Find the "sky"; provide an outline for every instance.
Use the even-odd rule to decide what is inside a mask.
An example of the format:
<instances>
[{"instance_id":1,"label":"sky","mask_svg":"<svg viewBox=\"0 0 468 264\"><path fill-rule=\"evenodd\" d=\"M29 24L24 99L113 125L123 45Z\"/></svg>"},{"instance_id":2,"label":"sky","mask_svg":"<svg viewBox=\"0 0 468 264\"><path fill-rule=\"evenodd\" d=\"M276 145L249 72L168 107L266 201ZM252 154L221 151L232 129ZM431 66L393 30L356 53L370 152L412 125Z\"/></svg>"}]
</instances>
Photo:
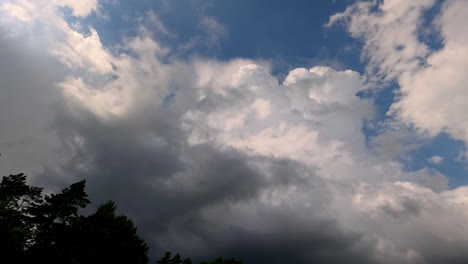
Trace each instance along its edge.
<instances>
[{"instance_id":1,"label":"sky","mask_svg":"<svg viewBox=\"0 0 468 264\"><path fill-rule=\"evenodd\" d=\"M223 256L234 256L248 263L428 263L468 263L468 257L468 148L468 29L465 25L468 12L468 0L373 0L290 0L133 0L0 0L0 174L26 172L31 183L55 191L82 179L87 179L87 191L94 206L109 200L116 201L119 211L133 219L141 235L151 247L150 255L154 260L167 250L200 260Z\"/></svg>"}]
</instances>

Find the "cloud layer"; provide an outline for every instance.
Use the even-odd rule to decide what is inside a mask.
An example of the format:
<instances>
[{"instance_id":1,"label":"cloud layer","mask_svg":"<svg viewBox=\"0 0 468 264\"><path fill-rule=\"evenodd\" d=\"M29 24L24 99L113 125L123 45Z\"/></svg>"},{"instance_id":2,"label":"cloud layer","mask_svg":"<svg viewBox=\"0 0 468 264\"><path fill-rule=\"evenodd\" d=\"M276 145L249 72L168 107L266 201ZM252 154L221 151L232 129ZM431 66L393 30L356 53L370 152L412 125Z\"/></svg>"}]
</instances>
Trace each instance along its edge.
<instances>
[{"instance_id":1,"label":"cloud layer","mask_svg":"<svg viewBox=\"0 0 468 264\"><path fill-rule=\"evenodd\" d=\"M97 1L20 1L2 2L1 28L9 37L0 40L3 51L32 54L14 63L19 69L9 74L7 65L2 65L0 73L11 78L1 78L2 93L12 93L5 103L12 112L0 116L4 123L19 122L18 115L25 120L3 135L10 143L1 142L1 147L20 156L27 151L34 155L28 160L43 159L32 170L36 182L54 187L82 178L88 179L89 191L94 203L115 199L122 212L133 218L156 255L168 249L199 258L234 254L249 263L316 263L466 263L468 256L465 252L468 241L468 186L448 191L445 176L429 168L409 173L388 154L382 140L376 138L370 146L363 132L363 122L374 117L373 101L355 95L364 89L360 74L351 70L338 71L328 67L298 68L290 71L282 82L272 75L270 62L242 59L222 61L197 57L182 61L171 56L171 50L152 37L151 12L139 20L136 34L123 37L119 46L105 46L100 39L98 31L79 22L81 18L101 11ZM399 80L402 97L391 106L396 122L409 123L432 135L444 131L458 139L466 140L463 114L456 115L464 106L460 104L435 104L435 100L451 99L463 93L462 59L450 53L455 51L464 52L461 19L465 5L464 0L444 3L437 21L444 39L444 48L433 52L415 36L423 11L433 6L433 1L384 1L383 4L359 2L343 13L331 17L331 23L345 19L352 35L364 39L364 57L369 60L368 73L376 72L380 81ZM208 18L205 26L218 35L224 28ZM65 19L63 8L68 9L78 22L71 23ZM39 142L46 137L56 149L44 149ZM38 47L16 46L25 38ZM35 133L18 134L23 125ZM446 85L443 95L436 79ZM22 108L8 102L26 102ZM15 143L32 136L30 143ZM374 14L373 7L379 7L379 15ZM381 134L395 132L385 128ZM437 78L426 83L426 78Z\"/></svg>"},{"instance_id":2,"label":"cloud layer","mask_svg":"<svg viewBox=\"0 0 468 264\"><path fill-rule=\"evenodd\" d=\"M467 53L466 45L468 33L463 24L463 19L468 11L468 3L462 0L446 1L439 3L433 0L421 0L419 1L384 1L380 4L376 1L359 2L350 7L343 13L337 14L331 17L329 25L341 21L345 22L351 35L364 41L363 57L368 61L367 72L368 78L389 81L396 80L400 87L398 100L392 105L389 113L404 123L414 126L422 132L434 136L442 132L447 132L452 138L468 142L468 132L467 119L464 115L467 97L466 90L467 79L465 74ZM433 21L427 22L427 13L433 9L441 9ZM434 48L440 40L442 48ZM439 41L432 36L439 36Z\"/></svg>"}]
</instances>

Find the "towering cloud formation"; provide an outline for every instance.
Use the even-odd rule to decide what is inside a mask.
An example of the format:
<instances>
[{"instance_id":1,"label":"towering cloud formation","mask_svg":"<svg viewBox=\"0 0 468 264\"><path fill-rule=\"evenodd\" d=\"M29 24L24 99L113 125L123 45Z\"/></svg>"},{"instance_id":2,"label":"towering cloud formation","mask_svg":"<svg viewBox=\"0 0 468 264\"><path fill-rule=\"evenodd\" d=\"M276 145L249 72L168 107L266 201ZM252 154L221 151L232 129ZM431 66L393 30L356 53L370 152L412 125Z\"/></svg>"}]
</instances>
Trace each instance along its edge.
<instances>
[{"instance_id":1,"label":"towering cloud formation","mask_svg":"<svg viewBox=\"0 0 468 264\"><path fill-rule=\"evenodd\" d=\"M404 171L401 164L369 145L362 130L364 120L373 118L373 102L355 95L363 89L359 73L351 70L339 71L326 67L300 68L290 71L282 83L270 73L268 61L241 60L223 61L205 59L177 60L170 56L169 49L152 38L151 29L139 24L137 34L125 37L119 46L105 46L94 28L85 29L79 22L69 23L60 10L67 7L76 20L99 10L98 2L46 1L42 2L21 0L2 3L2 30L11 34L0 42L13 44L33 35L38 47L20 47L36 57L30 57L31 68L19 68L9 83L0 84L14 94L21 85L34 86L37 94L48 93L46 104L26 106L36 115L22 115L29 126L36 127L32 121L38 118L49 124L49 129L37 130L60 149L60 158L37 164L35 180L51 186L83 177L88 179L91 198L96 202L114 198L124 212L134 218L155 253L170 249L197 257L213 255L236 255L247 262L280 263L465 263L468 257L464 250L468 244L468 187L447 190L445 176L428 168L412 173ZM437 130L418 120L411 103L413 94L419 93L417 81L430 71L442 71L430 77L443 76L442 60L457 73L452 57L437 55L451 50L449 44L462 49L460 36L452 31L464 1L447 2L443 7L440 24L447 43L440 51L432 51L415 36L420 14L432 5L432 1L384 1L377 16L372 11L374 5L360 2L331 20L346 19L352 34L365 40L364 54L370 61L369 72L377 72L384 81L397 78L401 84L402 98L392 106L397 119L434 133L446 131L463 140L462 128L441 122ZM41 152L41 145L12 143L1 145L8 150ZM41 64L47 62L54 74L49 79L42 76ZM396 43L391 48L386 48L388 34L402 34ZM2 113L2 122L12 122L15 117ZM433 64L421 66L419 57ZM25 100L19 96L9 96L10 100ZM437 92L439 88L434 80L431 87ZM12 65L26 65L21 61L14 61ZM1 73L7 72L7 65L2 65ZM50 150L31 159L57 151ZM430 107L420 103L413 107ZM432 105L431 111L443 106ZM40 97L27 100L36 103ZM427 91L424 96L437 96ZM16 131L8 131L7 139ZM16 34L8 31L14 26ZM36 31L45 33L34 37Z\"/></svg>"}]
</instances>

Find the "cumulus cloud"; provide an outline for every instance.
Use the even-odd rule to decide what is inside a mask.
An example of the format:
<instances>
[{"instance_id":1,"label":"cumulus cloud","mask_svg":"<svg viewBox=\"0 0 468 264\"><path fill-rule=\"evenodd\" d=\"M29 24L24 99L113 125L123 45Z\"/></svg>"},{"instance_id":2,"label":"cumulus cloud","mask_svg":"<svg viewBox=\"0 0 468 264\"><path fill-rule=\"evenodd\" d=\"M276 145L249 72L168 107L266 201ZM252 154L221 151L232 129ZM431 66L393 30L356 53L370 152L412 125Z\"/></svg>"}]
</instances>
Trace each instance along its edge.
<instances>
[{"instance_id":1,"label":"cumulus cloud","mask_svg":"<svg viewBox=\"0 0 468 264\"><path fill-rule=\"evenodd\" d=\"M362 53L363 59L367 60L366 69L368 81L374 82L387 81L397 78L401 74L405 72L411 71L421 65L421 59L423 59L428 55L429 51L428 47L418 39L419 26L422 24L421 15L434 4L435 0L419 0L413 1L391 0L384 1L359 1L346 9L343 13L339 13L331 16L327 27L340 22L344 22L352 36L356 38L361 38L365 41Z\"/></svg>"},{"instance_id":2,"label":"cumulus cloud","mask_svg":"<svg viewBox=\"0 0 468 264\"><path fill-rule=\"evenodd\" d=\"M430 157L428 160L429 163L438 164L442 163L444 159L444 157L439 156L435 155L435 156Z\"/></svg>"},{"instance_id":3,"label":"cumulus cloud","mask_svg":"<svg viewBox=\"0 0 468 264\"><path fill-rule=\"evenodd\" d=\"M66 153L60 161L45 164L33 178L48 186L65 184L86 177L91 199L97 203L110 199L116 200L122 212L133 218L156 255L166 250L178 251L199 258L234 254L249 262L283 263L287 261L297 263L425 263L466 262L468 195L466 187L448 191L446 177L430 168L408 173L399 162L369 146L362 131L364 120L373 118L372 101L355 95L364 89L359 73L351 70L338 71L328 67L298 68L290 71L283 82L270 73L270 62L242 59L224 61L201 59L182 61L170 57L169 48L162 46L142 25L136 35L125 37L119 47L108 47L102 44L97 30L90 28L88 34L78 30L64 19L57 8L66 4L78 16L88 15L98 7L93 0L78 6L64 2L52 2L42 11L34 12L35 3L23 0L9 2L2 12L25 23L21 26L47 29L42 41L44 49L40 62L51 60L56 64L49 69L66 68L53 78L45 78L38 94L46 93L49 87L54 87L55 105L37 113L55 134L54 142ZM26 79L25 86L32 86L41 67L33 64L30 71L18 70L15 80ZM397 22L397 6L386 5L394 14L387 19ZM406 67L414 63L411 58L401 55ZM8 41L20 41L19 36L28 35L29 29ZM28 10L29 18L25 20L19 9ZM9 26L12 20L4 20L2 25ZM389 62L387 70L397 66ZM48 134L39 130L37 137ZM29 111L40 109L32 105ZM13 136L13 130L3 137ZM37 117L29 116L26 123ZM425 51L417 45L414 50ZM41 146L26 147L37 150Z\"/></svg>"},{"instance_id":4,"label":"cumulus cloud","mask_svg":"<svg viewBox=\"0 0 468 264\"><path fill-rule=\"evenodd\" d=\"M386 0L382 2L375 1L355 3L344 12L331 17L329 25L344 21L351 35L364 40L364 47L362 55L368 62L367 75L376 76L378 80L388 81L397 80L400 86L398 99L391 107L389 114L406 124L414 126L423 133L434 136L442 132L446 132L455 139L468 142L468 132L467 119L464 114L466 106L467 94L465 89L467 80L463 70L467 68L466 59L468 50L466 46L468 33L462 18L468 13L468 3L462 0L446 1L441 4L440 13L432 22L431 29L440 35L442 44L440 49L433 50L421 34L424 30L422 26L428 10L435 7L436 1L431 0L411 1Z\"/></svg>"}]
</instances>

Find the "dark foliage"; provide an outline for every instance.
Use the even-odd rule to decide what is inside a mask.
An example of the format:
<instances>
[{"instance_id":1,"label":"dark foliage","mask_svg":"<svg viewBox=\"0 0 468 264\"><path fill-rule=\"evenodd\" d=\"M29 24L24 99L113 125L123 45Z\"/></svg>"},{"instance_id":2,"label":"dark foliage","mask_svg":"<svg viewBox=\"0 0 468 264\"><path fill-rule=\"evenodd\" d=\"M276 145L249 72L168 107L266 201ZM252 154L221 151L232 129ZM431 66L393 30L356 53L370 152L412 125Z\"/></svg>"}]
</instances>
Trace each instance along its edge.
<instances>
[{"instance_id":1,"label":"dark foliage","mask_svg":"<svg viewBox=\"0 0 468 264\"><path fill-rule=\"evenodd\" d=\"M0 186L0 263L48 263L55 264L80 263L84 264L111 263L116 264L125 263L144 264L148 262L147 254L148 248L145 242L136 234L136 228L131 220L125 216L116 214L116 205L112 202L108 202L102 205L92 214L88 216L79 215L77 211L90 203L85 192L85 181L80 181L64 189L60 193L42 196L42 188L33 187L26 184L26 176L23 174L3 176Z\"/></svg>"},{"instance_id":2,"label":"dark foliage","mask_svg":"<svg viewBox=\"0 0 468 264\"><path fill-rule=\"evenodd\" d=\"M190 258L183 260L182 259L179 254L175 254L173 257L171 252L166 252L164 256L159 260L158 259L157 264L192 264ZM200 264L243 264L243 262L234 258L227 258L225 259L221 257L219 257L215 259L210 261L204 261Z\"/></svg>"},{"instance_id":3,"label":"dark foliage","mask_svg":"<svg viewBox=\"0 0 468 264\"><path fill-rule=\"evenodd\" d=\"M205 261L200 264L243 264L243 262L234 258L227 258L225 259L221 257L220 257L210 261Z\"/></svg>"},{"instance_id":4,"label":"dark foliage","mask_svg":"<svg viewBox=\"0 0 468 264\"><path fill-rule=\"evenodd\" d=\"M33 187L26 185L26 175L21 174L4 177L0 183L0 254L6 263L20 263L24 261L25 256L24 252L33 239L34 221L34 217L31 213L34 209L41 205L43 201L41 196L42 188Z\"/></svg>"},{"instance_id":5,"label":"dark foliage","mask_svg":"<svg viewBox=\"0 0 468 264\"><path fill-rule=\"evenodd\" d=\"M182 259L179 254L175 254L173 257L171 252L166 252L164 256L159 260L158 259L157 264L192 264L190 258L183 260Z\"/></svg>"}]
</instances>

